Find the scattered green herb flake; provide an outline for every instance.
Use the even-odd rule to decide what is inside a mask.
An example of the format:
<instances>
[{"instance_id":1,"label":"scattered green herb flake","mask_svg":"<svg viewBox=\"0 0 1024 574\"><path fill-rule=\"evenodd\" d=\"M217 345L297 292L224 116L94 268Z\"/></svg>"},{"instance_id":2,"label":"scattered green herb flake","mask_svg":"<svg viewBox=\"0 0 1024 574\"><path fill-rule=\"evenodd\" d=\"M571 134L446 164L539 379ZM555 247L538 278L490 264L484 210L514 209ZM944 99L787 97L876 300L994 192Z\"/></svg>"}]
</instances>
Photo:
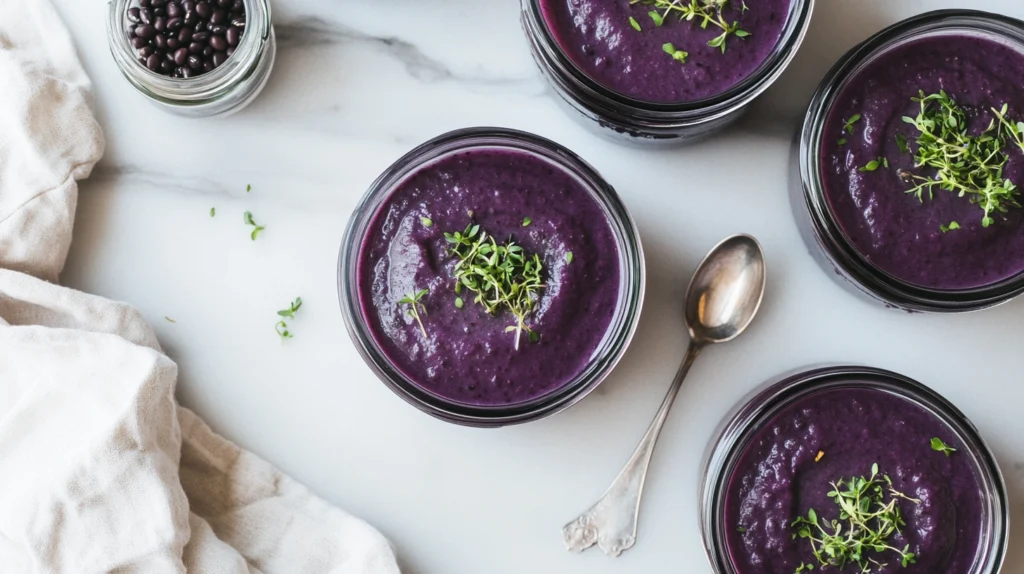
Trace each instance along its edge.
<instances>
[{"instance_id":1,"label":"scattered green herb flake","mask_svg":"<svg viewBox=\"0 0 1024 574\"><path fill-rule=\"evenodd\" d=\"M639 23L634 17L630 17L629 20L630 24L635 30L639 32L643 30L642 29Z\"/></svg>"},{"instance_id":2,"label":"scattered green herb flake","mask_svg":"<svg viewBox=\"0 0 1024 574\"><path fill-rule=\"evenodd\" d=\"M462 298L460 297L456 297L454 302L455 306L455 307L460 309L464 307L464 302ZM461 284L457 284L457 286L461 286Z\"/></svg>"},{"instance_id":3,"label":"scattered green herb flake","mask_svg":"<svg viewBox=\"0 0 1024 574\"><path fill-rule=\"evenodd\" d=\"M960 225L957 221L953 221L948 224L949 225L943 224L940 225L940 230L942 233L946 233L952 230L960 229Z\"/></svg>"},{"instance_id":4,"label":"scattered green herb flake","mask_svg":"<svg viewBox=\"0 0 1024 574\"><path fill-rule=\"evenodd\" d=\"M836 141L839 146L843 146L846 145L847 141L847 139L845 138L840 138Z\"/></svg>"},{"instance_id":5,"label":"scattered green herb flake","mask_svg":"<svg viewBox=\"0 0 1024 574\"><path fill-rule=\"evenodd\" d=\"M419 218L423 226L429 228L433 226L433 221L428 217L423 217Z\"/></svg>"},{"instance_id":6,"label":"scattered green herb flake","mask_svg":"<svg viewBox=\"0 0 1024 574\"><path fill-rule=\"evenodd\" d=\"M740 533L745 533L747 529L742 526L739 526L735 529Z\"/></svg>"},{"instance_id":7,"label":"scattered green herb flake","mask_svg":"<svg viewBox=\"0 0 1024 574\"><path fill-rule=\"evenodd\" d=\"M859 122L863 115L859 114L855 114L848 119L844 120L844 126L843 128L845 132L852 134L854 129L854 125Z\"/></svg>"},{"instance_id":8,"label":"scattered green herb flake","mask_svg":"<svg viewBox=\"0 0 1024 574\"><path fill-rule=\"evenodd\" d=\"M567 264L571 264L573 260L573 253L574 252L570 251L565 254L565 260Z\"/></svg>"},{"instance_id":9,"label":"scattered green herb flake","mask_svg":"<svg viewBox=\"0 0 1024 574\"><path fill-rule=\"evenodd\" d=\"M648 13L649 17L651 18L656 27L662 26L664 22L664 17L658 12L653 10Z\"/></svg>"},{"instance_id":10,"label":"scattered green herb flake","mask_svg":"<svg viewBox=\"0 0 1024 574\"><path fill-rule=\"evenodd\" d=\"M251 240L254 241L256 240L260 232L264 230L266 228L263 226L256 226L252 231L250 235L251 235Z\"/></svg>"},{"instance_id":11,"label":"scattered green herb flake","mask_svg":"<svg viewBox=\"0 0 1024 574\"><path fill-rule=\"evenodd\" d=\"M251 184L247 184L246 187L246 193L252 192L251 191Z\"/></svg>"},{"instance_id":12,"label":"scattered green herb flake","mask_svg":"<svg viewBox=\"0 0 1024 574\"><path fill-rule=\"evenodd\" d=\"M249 225L255 226L256 224L253 219L251 212L247 211L245 211L243 216L244 224L245 222L248 226Z\"/></svg>"},{"instance_id":13,"label":"scattered green herb flake","mask_svg":"<svg viewBox=\"0 0 1024 574\"><path fill-rule=\"evenodd\" d=\"M881 158L883 166L887 169L889 168L889 162L887 158L885 157L883 157Z\"/></svg>"},{"instance_id":14,"label":"scattered green herb flake","mask_svg":"<svg viewBox=\"0 0 1024 574\"><path fill-rule=\"evenodd\" d=\"M858 169L858 171L863 172L872 172L876 171L881 164L881 163L878 159L869 161L865 166Z\"/></svg>"},{"instance_id":15,"label":"scattered green herb flake","mask_svg":"<svg viewBox=\"0 0 1024 574\"><path fill-rule=\"evenodd\" d=\"M742 6L741 11L743 12L747 12L749 9L744 0L744 2L742 2Z\"/></svg>"},{"instance_id":16,"label":"scattered green herb flake","mask_svg":"<svg viewBox=\"0 0 1024 574\"><path fill-rule=\"evenodd\" d=\"M250 236L252 241L255 241L260 232L264 230L266 226L261 226L256 223L253 218L251 212L246 211L243 216L244 222L248 225L253 226Z\"/></svg>"},{"instance_id":17,"label":"scattered green herb flake","mask_svg":"<svg viewBox=\"0 0 1024 574\"><path fill-rule=\"evenodd\" d=\"M958 449L952 447L948 445L941 439L937 437L933 437L930 442L932 449L936 451L944 453L948 457Z\"/></svg>"},{"instance_id":18,"label":"scattered green herb flake","mask_svg":"<svg viewBox=\"0 0 1024 574\"><path fill-rule=\"evenodd\" d=\"M498 243L495 238L471 223L463 232L444 233L446 241L452 244L449 251L457 260L454 269L455 288L457 295L462 288L474 294L473 302L481 305L491 314L507 309L515 318L515 324L508 326L506 332L515 332L515 346L517 350L523 332L531 332L527 319L540 297L539 291L546 287L542 281L543 264L538 254L531 255L510 239L505 243Z\"/></svg>"},{"instance_id":19,"label":"scattered green herb flake","mask_svg":"<svg viewBox=\"0 0 1024 574\"><path fill-rule=\"evenodd\" d=\"M919 96L912 99L921 106L917 117L904 117L903 121L915 127L918 131L914 168L935 170L934 174L920 174L901 169L900 176L906 184L917 184L905 192L916 195L923 203L925 191L931 199L936 187L967 198L983 210L982 226L987 227L994 223L994 214L1007 212L1010 207L1020 207L1019 190L1016 184L1002 175L1009 160L1005 147L1014 143L1024 151L1024 122L1012 122L1007 117L1008 105L1004 104L1000 109L991 108L994 117L985 130L976 135L968 133L967 113L944 91L929 95L919 90Z\"/></svg>"},{"instance_id":20,"label":"scattered green herb flake","mask_svg":"<svg viewBox=\"0 0 1024 574\"><path fill-rule=\"evenodd\" d=\"M426 339L427 333L421 319L421 315L426 315L426 310L421 300L430 291L427 289L420 290L415 290L406 294L403 298L398 301L398 305L407 305L406 314L414 319L419 326L421 332Z\"/></svg>"},{"instance_id":21,"label":"scattered green herb flake","mask_svg":"<svg viewBox=\"0 0 1024 574\"><path fill-rule=\"evenodd\" d=\"M172 323L176 323L176 320L167 316L164 317L166 321Z\"/></svg>"},{"instance_id":22,"label":"scattered green herb flake","mask_svg":"<svg viewBox=\"0 0 1024 574\"><path fill-rule=\"evenodd\" d=\"M902 153L910 153L909 145L906 137L902 134L896 134L895 138L897 145L899 149Z\"/></svg>"},{"instance_id":23,"label":"scattered green herb flake","mask_svg":"<svg viewBox=\"0 0 1024 574\"><path fill-rule=\"evenodd\" d=\"M794 539L808 540L813 555L823 570L831 566L841 570L846 566L856 564L862 573L873 573L875 567L885 567L879 560L868 555L869 550L872 554L895 553L904 567L916 562L916 556L906 544L902 549L891 545L891 537L898 534L906 524L900 506L902 501L920 505L920 500L911 498L895 489L889 476L879 473L879 466L874 463L869 477L856 477L830 482L832 489L826 494L838 507L838 519L820 519L814 509L809 509L806 516L800 516L791 523ZM795 572L799 573L814 570L814 564L801 563Z\"/></svg>"},{"instance_id":24,"label":"scattered green herb flake","mask_svg":"<svg viewBox=\"0 0 1024 574\"><path fill-rule=\"evenodd\" d=\"M529 340L531 343L535 343L539 342L541 337L540 333L531 330L529 333Z\"/></svg>"},{"instance_id":25,"label":"scattered green herb flake","mask_svg":"<svg viewBox=\"0 0 1024 574\"><path fill-rule=\"evenodd\" d=\"M522 224L522 227L526 227L528 226L532 223L532 219L528 217L524 217Z\"/></svg>"},{"instance_id":26,"label":"scattered green herb flake","mask_svg":"<svg viewBox=\"0 0 1024 574\"><path fill-rule=\"evenodd\" d=\"M211 206L209 214L211 218L216 216L216 208Z\"/></svg>"}]
</instances>

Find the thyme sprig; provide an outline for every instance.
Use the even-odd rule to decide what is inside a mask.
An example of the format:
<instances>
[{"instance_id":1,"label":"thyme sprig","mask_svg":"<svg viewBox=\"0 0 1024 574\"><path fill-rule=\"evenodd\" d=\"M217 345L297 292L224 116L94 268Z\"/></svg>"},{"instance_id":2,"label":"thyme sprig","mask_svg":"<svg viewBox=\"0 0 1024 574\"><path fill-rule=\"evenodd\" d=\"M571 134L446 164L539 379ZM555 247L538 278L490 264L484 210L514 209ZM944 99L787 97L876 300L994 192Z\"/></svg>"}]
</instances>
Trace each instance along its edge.
<instances>
[{"instance_id":1,"label":"thyme sprig","mask_svg":"<svg viewBox=\"0 0 1024 574\"><path fill-rule=\"evenodd\" d=\"M916 168L931 168L937 170L933 178L901 170L900 177L905 183L917 185L906 191L922 200L925 191L931 199L936 188L957 193L961 197L969 196L971 202L983 209L982 226L988 228L994 221L992 214L1007 212L1009 206L1020 207L1018 186L1002 174L1010 158L1004 148L1007 144L1014 143L1024 151L1024 122L1013 123L1006 118L1008 106L1004 104L999 110L992 108L994 116L986 129L976 136L968 134L968 120L965 111L944 91L929 95L920 90L919 97L912 99L920 104L920 113L914 118L904 116L903 120L918 130L917 149L914 153Z\"/></svg>"},{"instance_id":2,"label":"thyme sprig","mask_svg":"<svg viewBox=\"0 0 1024 574\"><path fill-rule=\"evenodd\" d=\"M543 264L538 254L530 254L510 239L504 243L500 243L492 236L481 230L479 225L470 224L463 232L444 233L446 240L452 245L450 251L457 259L454 271L456 296L465 289L474 294L473 302L482 305L491 315L505 309L515 316L515 323L507 327L506 332L515 332L514 346L518 350L521 336L524 331L528 332L532 341L536 340L526 318L533 310L539 298L539 291L545 287L542 280Z\"/></svg>"},{"instance_id":3,"label":"thyme sprig","mask_svg":"<svg viewBox=\"0 0 1024 574\"><path fill-rule=\"evenodd\" d=\"M669 15L677 15L680 21L698 21L702 29L707 29L709 24L717 27L723 31L707 43L711 47L720 48L722 54L726 52L728 38L732 36L743 38L749 37L751 33L740 28L739 22L734 20L730 23L723 15L723 11L729 4L730 0L630 0L631 5L640 4L654 8L648 14L656 26L661 26ZM666 47L665 51L678 61L685 63L685 52L680 50L669 51ZM639 25L631 16L630 23L638 31L642 31ZM741 6L744 13L748 8L745 3Z\"/></svg>"},{"instance_id":4,"label":"thyme sprig","mask_svg":"<svg viewBox=\"0 0 1024 574\"><path fill-rule=\"evenodd\" d=\"M894 489L890 478L885 474L880 474L878 463L872 465L871 476L842 479L831 483L832 489L827 495L840 507L839 519L821 520L814 509L809 509L806 517L800 515L791 525L795 530L793 537L808 540L815 558L822 567L835 566L841 570L848 565L858 565L860 574L869 574L888 565L866 554L896 553L904 568L915 562L916 555L906 545L901 549L890 544L888 539L905 525L898 501L905 500L919 505L919 500L911 498ZM795 573L814 570L814 564L801 563Z\"/></svg>"},{"instance_id":5,"label":"thyme sprig","mask_svg":"<svg viewBox=\"0 0 1024 574\"><path fill-rule=\"evenodd\" d=\"M421 319L421 314L426 315L426 309L420 300L428 293L428 289L421 289L409 293L399 300L398 305L407 305L406 314L414 319L417 323L424 337L427 338L427 333Z\"/></svg>"}]
</instances>

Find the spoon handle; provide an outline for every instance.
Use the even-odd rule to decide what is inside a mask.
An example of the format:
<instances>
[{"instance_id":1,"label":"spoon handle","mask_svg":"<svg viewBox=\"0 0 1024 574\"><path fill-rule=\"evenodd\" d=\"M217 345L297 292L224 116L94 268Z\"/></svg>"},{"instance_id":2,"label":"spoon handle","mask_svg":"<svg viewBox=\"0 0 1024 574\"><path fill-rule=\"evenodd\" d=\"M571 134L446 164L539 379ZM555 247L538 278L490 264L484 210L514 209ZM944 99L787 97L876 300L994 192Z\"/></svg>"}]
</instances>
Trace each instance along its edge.
<instances>
[{"instance_id":1,"label":"spoon handle","mask_svg":"<svg viewBox=\"0 0 1024 574\"><path fill-rule=\"evenodd\" d=\"M563 527L563 538L568 550L579 552L596 544L608 555L617 556L635 544L640 501L647 471L658 437L684 379L702 347L691 342L685 356L657 414L631 457L614 481L598 502L580 516Z\"/></svg>"}]
</instances>

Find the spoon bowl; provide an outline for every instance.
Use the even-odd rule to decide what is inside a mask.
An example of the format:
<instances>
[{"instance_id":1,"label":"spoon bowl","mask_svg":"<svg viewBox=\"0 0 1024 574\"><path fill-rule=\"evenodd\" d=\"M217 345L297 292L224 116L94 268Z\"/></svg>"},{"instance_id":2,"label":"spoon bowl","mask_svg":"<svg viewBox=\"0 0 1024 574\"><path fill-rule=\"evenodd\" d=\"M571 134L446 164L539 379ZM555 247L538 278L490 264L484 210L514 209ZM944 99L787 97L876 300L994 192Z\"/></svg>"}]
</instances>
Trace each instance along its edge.
<instances>
[{"instance_id":1,"label":"spoon bowl","mask_svg":"<svg viewBox=\"0 0 1024 574\"><path fill-rule=\"evenodd\" d=\"M735 235L724 240L712 249L696 270L688 288L684 310L685 319L692 341L698 345L727 342L735 338L747 328L760 307L766 282L766 268L762 249L756 240L748 235Z\"/></svg>"}]
</instances>

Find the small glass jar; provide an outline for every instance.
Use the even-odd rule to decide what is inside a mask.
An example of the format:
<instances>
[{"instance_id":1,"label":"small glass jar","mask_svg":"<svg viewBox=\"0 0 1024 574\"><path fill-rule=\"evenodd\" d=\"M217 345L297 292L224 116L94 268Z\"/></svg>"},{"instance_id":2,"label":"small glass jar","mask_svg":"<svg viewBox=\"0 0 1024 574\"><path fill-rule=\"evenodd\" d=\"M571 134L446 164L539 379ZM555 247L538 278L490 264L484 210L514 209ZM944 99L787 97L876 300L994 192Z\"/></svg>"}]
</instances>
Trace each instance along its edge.
<instances>
[{"instance_id":1,"label":"small glass jar","mask_svg":"<svg viewBox=\"0 0 1024 574\"><path fill-rule=\"evenodd\" d=\"M846 287L888 307L909 311L934 312L962 312L987 308L1007 301L1024 292L1024 272L996 283L975 288L945 290L918 286L901 280L882 270L865 257L848 238L833 214L825 194L820 157L823 148L825 125L832 108L850 81L870 64L892 50L921 39L945 35L976 35L1019 46L1024 52L1024 22L999 15L969 10L940 10L910 18L883 30L847 52L826 75L813 97L803 123L798 156L801 188L792 187L792 207L805 241L823 267Z\"/></svg>"},{"instance_id":2,"label":"small glass jar","mask_svg":"<svg viewBox=\"0 0 1024 574\"><path fill-rule=\"evenodd\" d=\"M748 105L778 78L795 55L807 31L815 0L792 0L786 25L779 40L766 60L748 77L723 93L706 99L687 103L671 104L644 102L612 91L590 78L564 51L551 32L543 15L540 0L522 0L521 21L536 63L569 113L587 127L615 142L642 145L679 145L691 143L719 131L740 118Z\"/></svg>"},{"instance_id":3,"label":"small glass jar","mask_svg":"<svg viewBox=\"0 0 1024 574\"><path fill-rule=\"evenodd\" d=\"M954 456L968 456L980 489L981 515L980 544L970 574L997 574L1005 558L1009 537L1009 509L1005 483L995 458L972 423L953 405L925 385L893 372L868 367L837 366L818 368L772 380L762 385L736 406L719 427L704 457L704 474L700 494L700 526L705 552L714 572L718 574L740 574L731 557L727 543L727 529L735 529L735 524L729 525L726 517L725 500L733 474L748 444L775 416L802 399L819 392L841 389L864 389L882 391L912 402L936 417L954 433L959 446Z\"/></svg>"},{"instance_id":4,"label":"small glass jar","mask_svg":"<svg viewBox=\"0 0 1024 574\"><path fill-rule=\"evenodd\" d=\"M190 117L226 116L238 111L253 101L267 82L276 57L276 43L272 24L269 0L244 0L246 15L246 30L233 54L221 65L211 71L189 78L174 78L155 73L139 62L137 52L129 42L127 11L137 0L109 0L107 28L109 48L119 69L132 86L160 107L175 114Z\"/></svg>"},{"instance_id":5,"label":"small glass jar","mask_svg":"<svg viewBox=\"0 0 1024 574\"><path fill-rule=\"evenodd\" d=\"M402 398L426 413L446 421L475 427L496 427L526 422L549 416L567 408L581 400L604 380L621 358L632 338L638 323L645 289L645 264L639 235L634 222L614 189L590 166L569 150L551 141L529 133L499 128L468 128L447 133L418 146L395 162L371 185L351 216L340 250L338 274L340 304L348 331L360 354L382 382ZM394 366L373 336L361 307L358 285L358 263L368 229L382 205L403 182L427 165L456 154L481 149L518 151L539 157L572 177L590 194L606 217L619 251L619 290L614 313L604 337L584 369L571 380L544 395L526 402L512 405L486 406L459 403L426 391Z\"/></svg>"}]
</instances>

